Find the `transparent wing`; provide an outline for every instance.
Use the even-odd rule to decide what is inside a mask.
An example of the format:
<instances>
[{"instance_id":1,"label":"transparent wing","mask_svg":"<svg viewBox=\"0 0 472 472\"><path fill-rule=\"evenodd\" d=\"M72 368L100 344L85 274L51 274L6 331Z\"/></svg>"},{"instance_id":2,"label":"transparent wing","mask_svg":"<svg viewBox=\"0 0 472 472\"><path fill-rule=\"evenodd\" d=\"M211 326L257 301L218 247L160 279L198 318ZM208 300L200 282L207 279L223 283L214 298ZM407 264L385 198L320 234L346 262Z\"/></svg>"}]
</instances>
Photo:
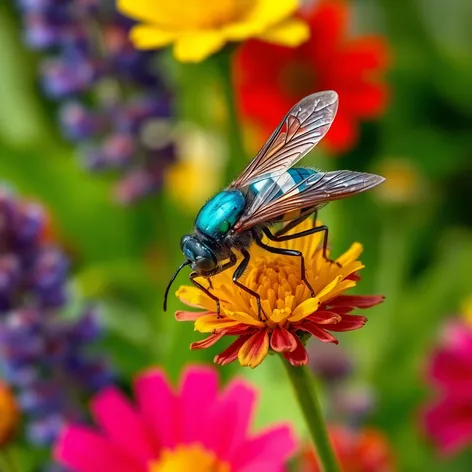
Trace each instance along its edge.
<instances>
[{"instance_id":1,"label":"transparent wing","mask_svg":"<svg viewBox=\"0 0 472 472\"><path fill-rule=\"evenodd\" d=\"M234 227L234 231L238 233L263 223L269 222L290 212L307 208L317 209L331 201L341 199L367 190L383 182L385 179L379 175L345 170L325 172L321 172L313 175L295 185L279 197L275 197L280 189L280 178L278 184L271 186L267 191L259 193L248 206L245 212Z\"/></svg>"},{"instance_id":2,"label":"transparent wing","mask_svg":"<svg viewBox=\"0 0 472 472\"><path fill-rule=\"evenodd\" d=\"M334 119L338 104L338 94L333 91L326 91L313 94L303 99L292 108L253 160L237 179L231 183L230 188L241 188L268 177L276 177L284 173L305 155L322 139L329 129Z\"/></svg>"}]
</instances>

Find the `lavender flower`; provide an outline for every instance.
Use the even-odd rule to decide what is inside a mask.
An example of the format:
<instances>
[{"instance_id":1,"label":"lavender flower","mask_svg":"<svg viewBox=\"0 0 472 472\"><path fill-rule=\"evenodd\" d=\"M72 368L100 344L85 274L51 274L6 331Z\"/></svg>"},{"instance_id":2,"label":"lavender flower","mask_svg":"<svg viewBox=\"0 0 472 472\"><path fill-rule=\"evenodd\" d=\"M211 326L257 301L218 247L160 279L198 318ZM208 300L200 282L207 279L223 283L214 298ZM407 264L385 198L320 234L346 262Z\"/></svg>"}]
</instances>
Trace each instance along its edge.
<instances>
[{"instance_id":1,"label":"lavender flower","mask_svg":"<svg viewBox=\"0 0 472 472\"><path fill-rule=\"evenodd\" d=\"M99 338L101 331L98 323L96 310L90 307L80 308L73 318L65 320L62 315L69 301L66 287L68 279L68 260L60 249L49 244L44 237L46 218L40 206L19 200L6 190L0 189L0 367L7 381L16 391L18 402L27 422L26 432L30 441L38 445L49 445L55 440L60 429L66 421L76 420L82 416L81 407L82 401L111 380L106 362L87 353L87 347Z\"/></svg>"},{"instance_id":2,"label":"lavender flower","mask_svg":"<svg viewBox=\"0 0 472 472\"><path fill-rule=\"evenodd\" d=\"M23 19L25 44L45 54L38 69L45 94L57 102L60 125L64 136L77 145L77 154L81 165L92 171L114 171L121 174L115 193L120 202L129 203L156 191L161 187L164 169L175 157L170 133L157 133L152 140L146 139L146 130L155 129L156 122L169 122L171 111L170 93L161 79L157 69L155 53L136 51L127 39L131 22L117 13L112 0L16 0Z\"/></svg>"}]
</instances>

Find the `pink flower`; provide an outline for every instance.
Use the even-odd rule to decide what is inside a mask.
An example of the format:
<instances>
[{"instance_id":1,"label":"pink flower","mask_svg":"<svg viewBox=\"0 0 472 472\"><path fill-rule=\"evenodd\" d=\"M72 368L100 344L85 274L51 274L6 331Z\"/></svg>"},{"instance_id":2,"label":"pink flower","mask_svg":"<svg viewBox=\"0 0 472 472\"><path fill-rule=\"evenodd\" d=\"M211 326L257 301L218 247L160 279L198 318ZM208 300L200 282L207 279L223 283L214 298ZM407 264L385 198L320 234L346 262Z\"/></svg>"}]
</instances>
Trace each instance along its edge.
<instances>
[{"instance_id":1,"label":"pink flower","mask_svg":"<svg viewBox=\"0 0 472 472\"><path fill-rule=\"evenodd\" d=\"M96 396L91 405L92 414L99 429L75 425L66 426L55 448L55 457L62 464L77 472L170 472L185 470L197 472L281 472L285 462L295 450L295 443L290 426L273 427L254 435L248 432L256 399L256 390L241 380L234 380L220 393L218 386L218 375L211 367L191 366L184 373L177 393L172 389L163 371L159 369L153 369L138 376L134 386L136 406L115 388L106 389Z\"/></svg>"},{"instance_id":2,"label":"pink flower","mask_svg":"<svg viewBox=\"0 0 472 472\"><path fill-rule=\"evenodd\" d=\"M472 444L472 326L463 320L456 320L447 324L443 336L443 343L432 355L428 369L428 376L431 383L440 391L437 400L426 407L423 416L424 427L435 443L442 454L452 454L456 453L465 446Z\"/></svg>"}]
</instances>

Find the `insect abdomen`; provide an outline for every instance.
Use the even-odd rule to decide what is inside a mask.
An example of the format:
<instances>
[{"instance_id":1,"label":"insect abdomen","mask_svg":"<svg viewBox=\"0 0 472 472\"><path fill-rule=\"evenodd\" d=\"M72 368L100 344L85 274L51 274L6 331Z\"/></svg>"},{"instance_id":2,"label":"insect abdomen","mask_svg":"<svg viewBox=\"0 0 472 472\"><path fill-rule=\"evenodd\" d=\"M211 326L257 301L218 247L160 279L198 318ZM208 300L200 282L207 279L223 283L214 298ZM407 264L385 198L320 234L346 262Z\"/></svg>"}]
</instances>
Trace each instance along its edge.
<instances>
[{"instance_id":1,"label":"insect abdomen","mask_svg":"<svg viewBox=\"0 0 472 472\"><path fill-rule=\"evenodd\" d=\"M271 191L270 192L270 197L267 201L271 201L279 198L285 193L291 190L292 192L300 192L306 188L306 184L302 183L307 178L317 173L315 170L306 168L292 168L283 174L277 177L264 179L255 183L250 186L250 191L254 196ZM295 219L310 208L301 208L280 216L277 220L284 221ZM275 182L276 187L273 187ZM297 185L299 186L294 189Z\"/></svg>"}]
</instances>

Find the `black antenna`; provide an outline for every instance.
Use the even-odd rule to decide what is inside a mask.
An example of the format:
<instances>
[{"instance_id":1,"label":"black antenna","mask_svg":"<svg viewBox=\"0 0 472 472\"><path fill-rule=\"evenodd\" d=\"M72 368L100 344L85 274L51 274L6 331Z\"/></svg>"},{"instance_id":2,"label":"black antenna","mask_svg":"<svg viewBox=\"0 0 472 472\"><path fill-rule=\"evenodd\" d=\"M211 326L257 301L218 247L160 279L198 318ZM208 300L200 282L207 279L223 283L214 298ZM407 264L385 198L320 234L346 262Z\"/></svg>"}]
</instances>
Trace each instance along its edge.
<instances>
[{"instance_id":1,"label":"black antenna","mask_svg":"<svg viewBox=\"0 0 472 472\"><path fill-rule=\"evenodd\" d=\"M164 299L163 305L164 313L167 309L167 302L168 294L172 284L176 278L181 269L186 266L191 264L191 260L186 261L180 265L172 277L166 289Z\"/></svg>"}]
</instances>

